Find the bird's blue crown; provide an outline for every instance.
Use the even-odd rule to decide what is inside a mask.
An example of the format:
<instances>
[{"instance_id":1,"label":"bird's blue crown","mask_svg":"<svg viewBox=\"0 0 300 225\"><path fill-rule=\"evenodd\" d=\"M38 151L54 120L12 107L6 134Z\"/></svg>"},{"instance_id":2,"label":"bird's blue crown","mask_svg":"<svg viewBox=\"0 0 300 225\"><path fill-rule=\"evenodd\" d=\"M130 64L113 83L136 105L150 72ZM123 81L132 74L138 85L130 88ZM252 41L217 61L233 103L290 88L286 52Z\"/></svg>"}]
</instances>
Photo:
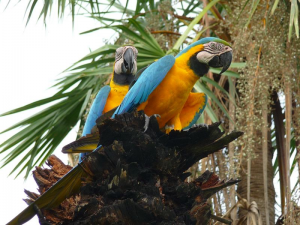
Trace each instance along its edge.
<instances>
[{"instance_id":1,"label":"bird's blue crown","mask_svg":"<svg viewBox=\"0 0 300 225\"><path fill-rule=\"evenodd\" d=\"M215 37L205 37L207 38L203 38L193 43L184 49L176 55L176 58L185 53L193 47L198 45L203 44L214 41L215 42L221 43L227 46L231 46L230 44L223 40Z\"/></svg>"}]
</instances>

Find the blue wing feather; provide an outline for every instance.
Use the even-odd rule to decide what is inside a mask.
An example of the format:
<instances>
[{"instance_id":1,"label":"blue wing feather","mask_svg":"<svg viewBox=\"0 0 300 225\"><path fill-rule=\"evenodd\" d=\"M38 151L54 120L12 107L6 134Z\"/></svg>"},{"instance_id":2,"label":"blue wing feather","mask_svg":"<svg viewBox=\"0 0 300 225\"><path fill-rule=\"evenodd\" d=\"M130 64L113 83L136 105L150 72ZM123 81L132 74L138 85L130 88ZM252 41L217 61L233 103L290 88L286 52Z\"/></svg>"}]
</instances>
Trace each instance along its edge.
<instances>
[{"instance_id":1,"label":"blue wing feather","mask_svg":"<svg viewBox=\"0 0 300 225\"><path fill-rule=\"evenodd\" d=\"M102 115L103 110L106 104L107 99L111 89L110 86L105 86L101 88L93 102L92 107L91 107L86 121L84 126L82 136L86 136L86 135L91 133L92 128L96 125L96 121L98 117Z\"/></svg>"},{"instance_id":2,"label":"blue wing feather","mask_svg":"<svg viewBox=\"0 0 300 225\"><path fill-rule=\"evenodd\" d=\"M83 129L82 136L86 136L86 135L91 133L92 128L96 125L96 121L98 117L102 115L103 111L107 101L107 99L111 89L110 86L105 86L101 88L93 102L92 107L91 107L86 121ZM89 153L81 153L79 159L80 163L82 161L83 157L87 155Z\"/></svg>"},{"instance_id":3,"label":"blue wing feather","mask_svg":"<svg viewBox=\"0 0 300 225\"><path fill-rule=\"evenodd\" d=\"M153 91L161 82L165 77L169 71L173 66L175 62L175 58L171 54L163 57L157 61L153 63L144 71L136 82L129 91L123 100L121 104L117 109L112 117L113 119L116 114L121 114L127 112L131 112L139 105L147 100L149 96Z\"/></svg>"}]
</instances>

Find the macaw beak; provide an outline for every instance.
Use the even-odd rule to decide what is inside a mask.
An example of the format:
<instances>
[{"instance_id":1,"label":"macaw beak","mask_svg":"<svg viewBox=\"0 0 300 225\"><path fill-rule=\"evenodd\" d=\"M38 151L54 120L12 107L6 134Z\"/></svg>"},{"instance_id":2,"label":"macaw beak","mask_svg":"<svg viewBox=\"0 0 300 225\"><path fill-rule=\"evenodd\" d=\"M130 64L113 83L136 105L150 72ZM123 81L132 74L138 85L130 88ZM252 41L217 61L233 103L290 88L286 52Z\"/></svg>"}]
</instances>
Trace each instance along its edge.
<instances>
[{"instance_id":1,"label":"macaw beak","mask_svg":"<svg viewBox=\"0 0 300 225\"><path fill-rule=\"evenodd\" d=\"M127 48L123 56L122 73L127 74L131 74L133 72L134 68L134 63L135 59L133 50L131 48Z\"/></svg>"},{"instance_id":2,"label":"macaw beak","mask_svg":"<svg viewBox=\"0 0 300 225\"><path fill-rule=\"evenodd\" d=\"M230 51L228 51L220 55L214 56L210 61L208 64L210 66L215 68L218 67L223 67L221 72L220 75L224 72L229 68L232 61L232 50Z\"/></svg>"}]
</instances>

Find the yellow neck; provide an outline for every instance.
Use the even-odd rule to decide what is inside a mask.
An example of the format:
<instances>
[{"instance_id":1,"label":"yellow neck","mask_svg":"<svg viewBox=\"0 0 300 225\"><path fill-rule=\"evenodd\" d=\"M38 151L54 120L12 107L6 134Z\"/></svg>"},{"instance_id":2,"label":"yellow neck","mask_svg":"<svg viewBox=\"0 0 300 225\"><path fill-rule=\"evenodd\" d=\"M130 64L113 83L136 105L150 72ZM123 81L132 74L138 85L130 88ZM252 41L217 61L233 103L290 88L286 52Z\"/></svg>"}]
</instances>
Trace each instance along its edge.
<instances>
[{"instance_id":1,"label":"yellow neck","mask_svg":"<svg viewBox=\"0 0 300 225\"><path fill-rule=\"evenodd\" d=\"M189 63L189 59L196 53L203 50L204 46L203 45L199 45L192 48L188 51L180 56L181 57L176 58L176 62L175 63L181 70L185 71L185 75L183 75L183 73L177 75L181 76L184 76L184 80L190 82L191 85L193 86L200 77L197 75L195 73L190 67L188 63Z\"/></svg>"},{"instance_id":2,"label":"yellow neck","mask_svg":"<svg viewBox=\"0 0 300 225\"><path fill-rule=\"evenodd\" d=\"M113 81L114 75L113 73L110 83L111 90L112 89L116 89L120 91L121 92L127 92L129 88L129 85L120 85L116 83Z\"/></svg>"},{"instance_id":3,"label":"yellow neck","mask_svg":"<svg viewBox=\"0 0 300 225\"><path fill-rule=\"evenodd\" d=\"M189 67L188 63L190 58L196 53L201 51L205 48L204 47L203 45L198 45L192 48L188 51L180 56L181 57L176 58L176 65L177 65L190 73L196 75L193 70ZM199 80L199 77L198 78Z\"/></svg>"}]
</instances>

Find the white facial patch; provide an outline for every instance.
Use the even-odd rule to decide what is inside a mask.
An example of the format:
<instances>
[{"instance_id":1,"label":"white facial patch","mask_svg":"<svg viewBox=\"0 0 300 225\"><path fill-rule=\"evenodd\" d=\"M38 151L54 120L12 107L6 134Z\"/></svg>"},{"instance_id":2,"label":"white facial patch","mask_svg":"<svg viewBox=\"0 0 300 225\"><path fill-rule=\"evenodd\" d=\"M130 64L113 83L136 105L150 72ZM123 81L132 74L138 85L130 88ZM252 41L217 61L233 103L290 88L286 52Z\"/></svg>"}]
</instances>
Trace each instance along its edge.
<instances>
[{"instance_id":1,"label":"white facial patch","mask_svg":"<svg viewBox=\"0 0 300 225\"><path fill-rule=\"evenodd\" d=\"M131 46L123 46L125 47L120 47L116 50L115 57L115 66L114 71L118 74L122 74L122 66L124 62L124 57L123 59L124 53L125 53L127 49L132 49L134 54L134 59L135 59L133 63L133 68L131 72L133 74L135 74L137 71L137 59L138 51L135 47Z\"/></svg>"},{"instance_id":2,"label":"white facial patch","mask_svg":"<svg viewBox=\"0 0 300 225\"><path fill-rule=\"evenodd\" d=\"M196 57L197 57L198 61L202 63L208 64L208 62L216 55L211 54L210 52L202 51L198 53Z\"/></svg>"}]
</instances>

